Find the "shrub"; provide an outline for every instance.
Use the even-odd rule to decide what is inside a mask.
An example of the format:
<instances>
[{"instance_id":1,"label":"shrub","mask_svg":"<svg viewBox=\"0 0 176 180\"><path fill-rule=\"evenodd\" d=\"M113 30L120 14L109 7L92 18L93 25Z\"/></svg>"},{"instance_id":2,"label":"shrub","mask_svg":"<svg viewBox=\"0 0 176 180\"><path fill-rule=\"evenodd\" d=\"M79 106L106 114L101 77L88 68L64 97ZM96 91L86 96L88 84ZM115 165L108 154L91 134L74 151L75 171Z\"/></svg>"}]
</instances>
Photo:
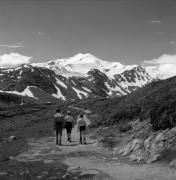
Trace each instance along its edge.
<instances>
[{"instance_id":1,"label":"shrub","mask_svg":"<svg viewBox=\"0 0 176 180\"><path fill-rule=\"evenodd\" d=\"M160 106L155 107L152 111L151 114L151 123L153 127L154 130L158 130L162 129L171 128L175 126L176 124L176 104L175 100L174 102L169 99L170 100L164 103L161 103Z\"/></svg>"},{"instance_id":2,"label":"shrub","mask_svg":"<svg viewBox=\"0 0 176 180\"><path fill-rule=\"evenodd\" d=\"M132 126L129 124L123 124L119 125L119 129L121 133L122 132L123 133L128 131L132 129Z\"/></svg>"}]
</instances>

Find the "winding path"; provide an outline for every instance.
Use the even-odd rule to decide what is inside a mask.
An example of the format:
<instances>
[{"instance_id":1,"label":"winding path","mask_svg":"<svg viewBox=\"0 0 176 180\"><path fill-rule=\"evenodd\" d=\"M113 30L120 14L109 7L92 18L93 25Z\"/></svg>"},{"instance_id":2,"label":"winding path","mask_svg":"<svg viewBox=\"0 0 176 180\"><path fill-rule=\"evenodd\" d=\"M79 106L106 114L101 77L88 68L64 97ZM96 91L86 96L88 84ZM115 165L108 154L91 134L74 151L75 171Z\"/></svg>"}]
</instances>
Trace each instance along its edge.
<instances>
[{"instance_id":1,"label":"winding path","mask_svg":"<svg viewBox=\"0 0 176 180\"><path fill-rule=\"evenodd\" d=\"M69 143L67 140L66 133L64 130L62 142L63 146L55 146L55 137L50 137L39 139L30 139L29 144L30 148L27 152L23 153L16 157L16 160L21 161L42 161L46 163L53 163L57 161L57 157L64 157L63 162L69 166L72 167L78 166L84 169L91 170L95 170L100 173L107 174L110 180L115 180L113 179L120 180L176 180L176 173L175 169L172 169L166 166L157 164L147 164L141 165L127 164L118 159L112 152L104 149L98 146L97 140L87 138L87 145L83 145L79 144L79 135L77 132L77 127L74 127L72 137L73 142ZM92 113L88 110L86 110L73 106L68 108L76 109L85 113ZM91 123L87 117L87 123Z\"/></svg>"}]
</instances>

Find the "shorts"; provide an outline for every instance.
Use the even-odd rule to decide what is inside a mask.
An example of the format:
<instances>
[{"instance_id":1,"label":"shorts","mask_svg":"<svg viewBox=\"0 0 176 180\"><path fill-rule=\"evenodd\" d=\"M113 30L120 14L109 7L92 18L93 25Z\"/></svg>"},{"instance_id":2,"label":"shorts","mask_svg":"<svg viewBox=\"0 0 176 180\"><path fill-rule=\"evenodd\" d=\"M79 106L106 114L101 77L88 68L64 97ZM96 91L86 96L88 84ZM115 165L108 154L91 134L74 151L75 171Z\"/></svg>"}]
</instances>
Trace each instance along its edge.
<instances>
[{"instance_id":1,"label":"shorts","mask_svg":"<svg viewBox=\"0 0 176 180\"><path fill-rule=\"evenodd\" d=\"M61 127L57 128L56 129L56 135L58 135L62 136L62 134L63 128L59 128Z\"/></svg>"},{"instance_id":2,"label":"shorts","mask_svg":"<svg viewBox=\"0 0 176 180\"><path fill-rule=\"evenodd\" d=\"M71 133L72 127L72 122L66 122L66 126L65 126L67 133Z\"/></svg>"},{"instance_id":3,"label":"shorts","mask_svg":"<svg viewBox=\"0 0 176 180\"><path fill-rule=\"evenodd\" d=\"M79 127L80 131L82 131L86 130L86 126L81 126Z\"/></svg>"},{"instance_id":4,"label":"shorts","mask_svg":"<svg viewBox=\"0 0 176 180\"><path fill-rule=\"evenodd\" d=\"M55 128L57 136L58 135L62 136L63 127L63 123L56 123Z\"/></svg>"}]
</instances>

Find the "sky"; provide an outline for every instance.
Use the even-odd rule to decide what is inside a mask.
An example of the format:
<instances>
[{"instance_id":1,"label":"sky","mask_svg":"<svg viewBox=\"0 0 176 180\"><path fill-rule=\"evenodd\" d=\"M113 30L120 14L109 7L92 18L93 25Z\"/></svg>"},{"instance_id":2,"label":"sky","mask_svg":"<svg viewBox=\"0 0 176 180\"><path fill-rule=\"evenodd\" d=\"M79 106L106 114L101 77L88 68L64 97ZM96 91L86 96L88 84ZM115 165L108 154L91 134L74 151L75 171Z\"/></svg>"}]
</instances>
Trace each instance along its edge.
<instances>
[{"instance_id":1,"label":"sky","mask_svg":"<svg viewBox=\"0 0 176 180\"><path fill-rule=\"evenodd\" d=\"M169 57L169 63L176 65L176 1L174 0L0 0L0 66L7 64L18 64L21 62L45 62L53 59L73 56L78 53L89 53L94 55L103 60L120 62L123 64L138 64L145 63L150 65L155 64L164 64L161 59Z\"/></svg>"}]
</instances>

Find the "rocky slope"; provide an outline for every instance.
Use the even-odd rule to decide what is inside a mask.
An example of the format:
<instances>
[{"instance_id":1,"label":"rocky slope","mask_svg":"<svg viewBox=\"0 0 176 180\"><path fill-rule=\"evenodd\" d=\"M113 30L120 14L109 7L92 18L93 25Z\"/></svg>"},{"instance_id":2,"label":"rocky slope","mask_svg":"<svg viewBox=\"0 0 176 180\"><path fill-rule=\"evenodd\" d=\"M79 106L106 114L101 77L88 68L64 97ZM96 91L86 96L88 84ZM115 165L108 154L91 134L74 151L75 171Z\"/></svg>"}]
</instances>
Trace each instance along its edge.
<instances>
[{"instance_id":1,"label":"rocky slope","mask_svg":"<svg viewBox=\"0 0 176 180\"><path fill-rule=\"evenodd\" d=\"M126 96L110 99L99 99L90 101L85 103L83 102L79 104L80 107L84 107L89 108L94 111L95 115L93 121L92 126L98 128L97 135L100 131L104 137L100 143L107 144L109 146L113 146L114 151L119 154L128 158L133 161L143 161L149 163L154 162L158 160L171 163L169 165L176 167L176 157L175 153L176 149L176 106L176 76L168 79L151 83L133 92ZM105 131L109 130L108 135Z\"/></svg>"},{"instance_id":2,"label":"rocky slope","mask_svg":"<svg viewBox=\"0 0 176 180\"><path fill-rule=\"evenodd\" d=\"M139 66L124 66L117 62L111 62L103 61L89 54L79 54L71 58L49 61L50 62L40 64L22 65L16 68L0 68L0 91L5 92L27 96L31 97L38 100L48 102L62 100L62 101L69 100L82 99L94 97L122 96L123 96L149 83L153 80L143 67Z\"/></svg>"}]
</instances>

